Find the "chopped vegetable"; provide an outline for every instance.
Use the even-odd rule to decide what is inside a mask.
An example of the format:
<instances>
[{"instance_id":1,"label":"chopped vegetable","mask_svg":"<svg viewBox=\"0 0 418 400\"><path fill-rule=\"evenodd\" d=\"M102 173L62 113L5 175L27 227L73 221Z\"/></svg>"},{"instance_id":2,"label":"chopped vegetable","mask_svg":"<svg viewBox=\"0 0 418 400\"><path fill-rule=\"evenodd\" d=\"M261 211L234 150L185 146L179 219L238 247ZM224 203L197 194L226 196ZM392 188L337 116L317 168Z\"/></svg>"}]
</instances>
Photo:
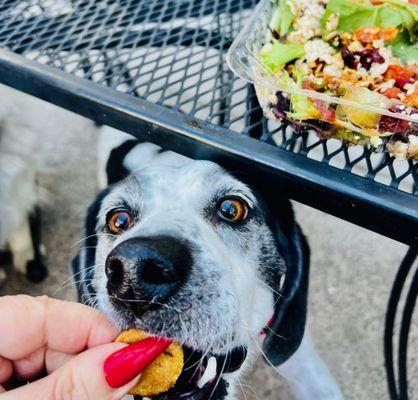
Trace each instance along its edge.
<instances>
[{"instance_id":1,"label":"chopped vegetable","mask_svg":"<svg viewBox=\"0 0 418 400\"><path fill-rule=\"evenodd\" d=\"M388 132L401 134L407 130L409 125L409 122L404 120L389 116L383 115L380 120L379 125L379 130Z\"/></svg>"},{"instance_id":2,"label":"chopped vegetable","mask_svg":"<svg viewBox=\"0 0 418 400\"><path fill-rule=\"evenodd\" d=\"M263 62L270 70L274 72L282 68L289 62L295 59L302 57L305 53L303 45L295 43L284 44L278 41L274 41L270 49L263 51L261 55Z\"/></svg>"},{"instance_id":3,"label":"chopped vegetable","mask_svg":"<svg viewBox=\"0 0 418 400\"><path fill-rule=\"evenodd\" d=\"M294 17L288 5L285 1L280 1L278 9L279 13L279 17L278 30L280 37L284 36L288 33L293 21Z\"/></svg>"},{"instance_id":4,"label":"chopped vegetable","mask_svg":"<svg viewBox=\"0 0 418 400\"><path fill-rule=\"evenodd\" d=\"M414 61L418 62L418 43L411 43L409 35L407 29L401 31L395 40L390 43L392 47L393 54L401 59L405 64L409 61Z\"/></svg>"},{"instance_id":5,"label":"chopped vegetable","mask_svg":"<svg viewBox=\"0 0 418 400\"><path fill-rule=\"evenodd\" d=\"M344 129L342 129L333 134L333 137L337 139L343 140L347 142L355 144L366 145L370 144L370 139L367 137L361 134L355 133L351 131Z\"/></svg>"},{"instance_id":6,"label":"chopped vegetable","mask_svg":"<svg viewBox=\"0 0 418 400\"><path fill-rule=\"evenodd\" d=\"M380 93L389 98L394 99L399 99L399 94L403 93L404 92L400 89L396 87L391 87L393 88L388 88Z\"/></svg>"},{"instance_id":7,"label":"chopped vegetable","mask_svg":"<svg viewBox=\"0 0 418 400\"><path fill-rule=\"evenodd\" d=\"M331 15L337 13L339 16L339 21L336 32L353 32L363 27L371 26L387 28L400 27L406 27L409 31L417 18L415 6L409 4L400 0L394 0L384 1L382 5L374 5L364 2L353 2L349 0L330 0L327 5L326 10L321 22L322 29L327 33L326 26L326 22Z\"/></svg>"},{"instance_id":8,"label":"chopped vegetable","mask_svg":"<svg viewBox=\"0 0 418 400\"><path fill-rule=\"evenodd\" d=\"M394 79L397 85L401 87L404 87L404 85L410 83L414 83L414 74L412 71L405 67L398 65L389 65L389 66L386 73L385 72L385 77L388 79Z\"/></svg>"},{"instance_id":9,"label":"chopped vegetable","mask_svg":"<svg viewBox=\"0 0 418 400\"><path fill-rule=\"evenodd\" d=\"M386 42L390 42L396 38L398 34L398 29L395 27L388 28L384 28L368 26L364 26L355 30L353 35L356 40L358 40L364 44L372 43L376 40L382 39Z\"/></svg>"},{"instance_id":10,"label":"chopped vegetable","mask_svg":"<svg viewBox=\"0 0 418 400\"><path fill-rule=\"evenodd\" d=\"M349 87L343 99L346 100L357 103L360 107L355 107L344 105L340 105L342 110L351 122L360 127L369 128L375 128L379 122L380 114L375 112L372 112L361 107L361 105L366 105L386 108L389 104L385 97L382 95L362 87Z\"/></svg>"},{"instance_id":11,"label":"chopped vegetable","mask_svg":"<svg viewBox=\"0 0 418 400\"><path fill-rule=\"evenodd\" d=\"M303 94L295 94L291 93L291 103L292 111L286 113L288 117L293 118L297 120L303 120L320 118L321 114L310 99ZM298 87L302 87L302 76L300 72L296 70L297 84Z\"/></svg>"},{"instance_id":12,"label":"chopped vegetable","mask_svg":"<svg viewBox=\"0 0 418 400\"><path fill-rule=\"evenodd\" d=\"M268 116L289 122L298 132L303 128L315 130L319 137L325 139L333 137L352 143L367 145L376 148L400 138L406 142L412 137L417 138L413 145L418 148L418 41L418 0L335 0L276 0L278 5L268 26L271 32L260 54L262 63L281 82L277 85L278 93L273 89L268 97L270 106ZM402 157L414 157L418 152L410 151Z\"/></svg>"}]
</instances>

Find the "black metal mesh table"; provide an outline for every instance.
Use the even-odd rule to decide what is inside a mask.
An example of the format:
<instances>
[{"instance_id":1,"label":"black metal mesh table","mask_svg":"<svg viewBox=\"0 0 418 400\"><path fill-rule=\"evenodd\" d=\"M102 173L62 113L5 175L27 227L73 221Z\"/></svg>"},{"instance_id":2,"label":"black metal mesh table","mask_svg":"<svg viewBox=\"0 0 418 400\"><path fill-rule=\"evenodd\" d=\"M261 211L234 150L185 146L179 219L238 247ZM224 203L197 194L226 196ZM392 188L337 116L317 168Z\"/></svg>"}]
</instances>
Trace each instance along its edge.
<instances>
[{"instance_id":1,"label":"black metal mesh table","mask_svg":"<svg viewBox=\"0 0 418 400\"><path fill-rule=\"evenodd\" d=\"M296 134L272 121L264 120L252 86L233 76L226 66L225 53L254 7L257 0L0 0L0 82L4 83L105 124L110 125L195 158L208 158L253 176L294 199L415 247L418 242L418 163L414 161L398 161L383 153L376 154L357 146L349 147L335 140L321 141L312 133Z\"/></svg>"}]
</instances>

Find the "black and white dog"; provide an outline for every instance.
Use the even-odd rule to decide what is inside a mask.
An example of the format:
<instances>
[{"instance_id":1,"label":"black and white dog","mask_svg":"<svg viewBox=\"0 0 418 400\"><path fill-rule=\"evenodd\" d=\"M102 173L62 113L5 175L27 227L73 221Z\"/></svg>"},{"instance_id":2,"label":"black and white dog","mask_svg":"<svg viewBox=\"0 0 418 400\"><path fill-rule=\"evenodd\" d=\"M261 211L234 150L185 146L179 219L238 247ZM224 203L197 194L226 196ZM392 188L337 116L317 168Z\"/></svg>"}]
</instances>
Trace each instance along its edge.
<instances>
[{"instance_id":1,"label":"black and white dog","mask_svg":"<svg viewBox=\"0 0 418 400\"><path fill-rule=\"evenodd\" d=\"M290 202L278 194L267 193L266 189L237 178L213 162L192 160L149 143L144 143L106 126L102 131L100 153L108 156L101 166L107 171L107 183L89 209L86 221L84 245L73 262L73 272L77 278L80 300L97 306L123 329L135 327L155 334L177 339L183 344L186 354L183 372L174 388L155 399L235 399L237 379L257 355L263 353L267 362L273 366L277 366L292 387L297 399L341 399L342 395L305 334L309 263L309 247L294 218Z\"/></svg>"}]
</instances>

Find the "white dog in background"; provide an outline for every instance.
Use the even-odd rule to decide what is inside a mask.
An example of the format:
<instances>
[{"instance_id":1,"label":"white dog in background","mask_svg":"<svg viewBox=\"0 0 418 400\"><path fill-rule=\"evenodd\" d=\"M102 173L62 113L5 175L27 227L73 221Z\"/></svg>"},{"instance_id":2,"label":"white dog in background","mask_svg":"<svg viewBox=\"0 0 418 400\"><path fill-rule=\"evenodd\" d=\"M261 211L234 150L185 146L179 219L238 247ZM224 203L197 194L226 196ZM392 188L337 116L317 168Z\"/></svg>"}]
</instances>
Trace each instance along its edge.
<instances>
[{"instance_id":1,"label":"white dog in background","mask_svg":"<svg viewBox=\"0 0 418 400\"><path fill-rule=\"evenodd\" d=\"M37 149L38 144L41 140L42 124L37 114L40 103L28 96L4 86L0 85L0 285L4 280L6 275L3 267L13 259L13 265L19 271L26 274L31 281L40 281L48 274L42 260L40 237L40 212L38 207L40 196L36 181L37 170L40 164Z\"/></svg>"}]
</instances>

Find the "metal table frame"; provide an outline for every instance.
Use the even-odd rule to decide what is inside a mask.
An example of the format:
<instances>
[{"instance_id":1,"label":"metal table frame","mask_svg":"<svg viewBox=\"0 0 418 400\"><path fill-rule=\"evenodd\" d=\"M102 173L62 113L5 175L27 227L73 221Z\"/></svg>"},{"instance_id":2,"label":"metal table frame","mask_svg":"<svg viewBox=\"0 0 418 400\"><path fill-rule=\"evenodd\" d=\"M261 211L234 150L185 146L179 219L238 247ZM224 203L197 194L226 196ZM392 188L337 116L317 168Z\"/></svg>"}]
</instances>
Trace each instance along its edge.
<instances>
[{"instance_id":1,"label":"metal table frame","mask_svg":"<svg viewBox=\"0 0 418 400\"><path fill-rule=\"evenodd\" d=\"M194 158L210 159L230 168L241 171L272 187L276 185L290 198L409 245L410 249L401 265L391 293L386 320L384 348L390 395L392 399L407 399L407 351L408 335L418 290L418 268L409 287L401 322L398 351L398 380L395 375L393 336L395 328L394 323L400 296L417 256L418 236L418 163L409 163L410 167L403 177L409 174L414 180L412 194L397 189L400 181L391 168L392 185L375 182L368 149L362 157L368 161L369 174L365 177L352 174L351 169L355 163L344 149L338 150L346 157L346 166L342 169L329 166L331 155L326 154L321 162L308 158L310 147L302 134L302 144L298 152L294 151L295 138L281 146L274 146L271 133L258 106L252 87L248 86L245 120L247 128L244 135L228 129L227 116L230 105L227 98L221 98L218 124L198 118L193 114L183 113L179 107L168 108L162 103L149 101L146 96L134 91L129 94L114 90L111 82L95 83L90 79L84 79L41 62L30 59L29 51L67 53L107 47L119 49L139 46L163 47L172 44L182 46L205 42L205 47L225 52L233 39L218 32L207 41L203 28L172 27L166 30L154 28L152 32L142 32L133 44L129 41L133 34L127 30L126 35L117 37L104 35L106 24L96 29L102 29L86 45L81 38L74 36L74 27L65 25L73 16L43 18L49 22L41 24L42 16L18 18L8 21L1 16L8 16L16 2L0 0L0 49L0 82L104 124L123 130L141 138ZM149 22L165 23L171 19L193 14L209 16L233 11L229 0L199 0L172 2L168 0L107 0L111 4L147 6L147 17L136 14L135 24ZM80 10L89 10L101 2L81 0L70 2ZM251 8L255 0L240 0L240 10ZM83 31L88 33L93 21L90 22L85 14ZM55 26L54 41L43 26ZM391 167L392 160L387 156L380 168ZM38 28L25 28L24 20ZM106 14L106 10L98 8L96 15ZM171 14L164 11L172 6ZM234 79L226 72L226 79ZM154 14L149 9L155 6ZM126 25L132 27L133 21Z\"/></svg>"}]
</instances>

